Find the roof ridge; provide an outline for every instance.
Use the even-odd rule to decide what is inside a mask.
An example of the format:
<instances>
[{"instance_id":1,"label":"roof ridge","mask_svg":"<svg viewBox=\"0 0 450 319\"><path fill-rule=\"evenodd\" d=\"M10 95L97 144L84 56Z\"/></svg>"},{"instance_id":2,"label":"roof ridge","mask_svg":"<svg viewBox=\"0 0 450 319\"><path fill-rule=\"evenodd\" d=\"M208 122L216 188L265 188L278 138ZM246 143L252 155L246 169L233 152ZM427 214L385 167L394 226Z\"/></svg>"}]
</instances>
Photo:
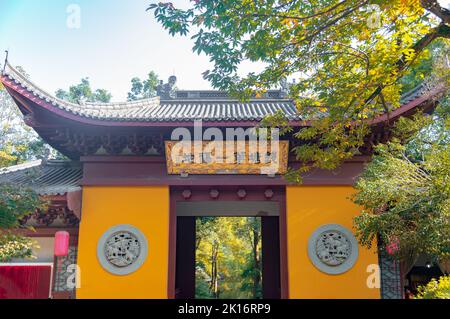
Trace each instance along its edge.
<instances>
[{"instance_id":1,"label":"roof ridge","mask_svg":"<svg viewBox=\"0 0 450 319\"><path fill-rule=\"evenodd\" d=\"M5 66L4 70L2 71L2 75L5 76L5 75L9 77L14 76L13 80L18 80L17 78L29 85L36 90L40 91L41 94L47 96L45 97L53 99L61 103L69 105L76 107L80 107L82 105L74 103L61 99L43 89L37 85L32 81L21 73L8 62L10 61L8 61ZM24 83L20 82L20 84L26 88L27 89L31 89L26 86L27 85L24 86ZM34 91L31 92L35 93Z\"/></svg>"},{"instance_id":2,"label":"roof ridge","mask_svg":"<svg viewBox=\"0 0 450 319\"><path fill-rule=\"evenodd\" d=\"M104 102L92 102L74 103L61 99L41 88L11 65L9 61L7 61L2 72L2 76L14 77L14 80L20 80L31 86L50 99L53 99L63 104L69 105L78 108L82 108L88 106L100 107L109 106L135 106L139 107L146 106L146 102L165 102L163 104L181 102L193 102L197 101L208 102L221 102L225 101L240 102L239 99L229 98L187 98L165 99L161 99L159 96L130 101ZM402 94L400 98L404 99L422 89L426 89L427 87L425 80L412 89L407 92ZM277 98L262 97L264 98L250 98L250 101L259 101L263 102L270 101L292 101L292 98L283 97ZM177 90L177 92L199 92L222 93L227 93L227 91L221 90ZM272 89L267 92L276 92L281 90ZM30 89L26 85L25 89ZM25 83L19 83L23 85Z\"/></svg>"},{"instance_id":3,"label":"roof ridge","mask_svg":"<svg viewBox=\"0 0 450 319\"><path fill-rule=\"evenodd\" d=\"M12 184L27 187L44 196L53 195L63 195L70 192L81 190L80 181L82 179L83 169L79 162L68 160L50 160L48 161L39 160L28 162L3 169L0 169L0 183ZM61 163L67 165L57 165Z\"/></svg>"},{"instance_id":4,"label":"roof ridge","mask_svg":"<svg viewBox=\"0 0 450 319\"><path fill-rule=\"evenodd\" d=\"M112 107L117 110L128 109L131 107L139 107L139 108L151 105L155 106L159 106L159 97L144 99L136 101L116 102L103 103L101 102L93 102L75 103L61 99L43 89L21 73L8 62L7 62L3 71L2 70L2 75L7 77L24 87L24 88L40 98L53 105L68 111L67 106L71 112L79 112L89 107L94 110L100 110L105 107Z\"/></svg>"},{"instance_id":5,"label":"roof ridge","mask_svg":"<svg viewBox=\"0 0 450 319\"><path fill-rule=\"evenodd\" d=\"M238 99L234 99L230 98L226 99L193 99L195 98L188 99L182 98L184 99L161 100L161 105L175 103L173 104L180 103L241 103L245 104L246 103L269 102L273 103L284 102L291 102L294 100L290 98L250 98L252 99L242 101Z\"/></svg>"},{"instance_id":6,"label":"roof ridge","mask_svg":"<svg viewBox=\"0 0 450 319\"><path fill-rule=\"evenodd\" d=\"M26 94L30 99L51 111L53 107L81 118L101 121L144 122L163 122L192 121L197 118L207 121L259 121L268 115L281 111L291 120L302 120L293 99L282 96L275 98L271 97L251 98L243 102L238 99L219 96L180 96L175 99L162 99L158 97L133 101L104 103L98 102L85 102L81 104L72 103L58 98L41 89L8 63L1 79L4 84L23 96L22 89L37 97L38 101ZM422 83L401 96L400 104L404 105L430 91L429 85ZM225 94L225 91L206 90L203 92L216 92ZM246 104L253 106L246 108ZM262 107L255 107L259 103ZM204 90L196 90L200 92Z\"/></svg>"},{"instance_id":7,"label":"roof ridge","mask_svg":"<svg viewBox=\"0 0 450 319\"><path fill-rule=\"evenodd\" d=\"M16 172L39 166L42 164L43 160L40 159L40 160L29 161L27 162L11 166L0 168L0 175L4 175L10 173Z\"/></svg>"},{"instance_id":8,"label":"roof ridge","mask_svg":"<svg viewBox=\"0 0 450 319\"><path fill-rule=\"evenodd\" d=\"M79 168L81 165L81 163L77 161L75 161L68 159L67 160L63 159L48 159L43 164L48 167L49 166L53 167L70 168Z\"/></svg>"},{"instance_id":9,"label":"roof ridge","mask_svg":"<svg viewBox=\"0 0 450 319\"><path fill-rule=\"evenodd\" d=\"M145 103L154 102L160 102L160 98L161 97L157 96L156 97L146 98L137 100L120 102L121 101L115 102L82 102L84 103L79 105L81 106L133 106L140 107L145 106Z\"/></svg>"}]
</instances>

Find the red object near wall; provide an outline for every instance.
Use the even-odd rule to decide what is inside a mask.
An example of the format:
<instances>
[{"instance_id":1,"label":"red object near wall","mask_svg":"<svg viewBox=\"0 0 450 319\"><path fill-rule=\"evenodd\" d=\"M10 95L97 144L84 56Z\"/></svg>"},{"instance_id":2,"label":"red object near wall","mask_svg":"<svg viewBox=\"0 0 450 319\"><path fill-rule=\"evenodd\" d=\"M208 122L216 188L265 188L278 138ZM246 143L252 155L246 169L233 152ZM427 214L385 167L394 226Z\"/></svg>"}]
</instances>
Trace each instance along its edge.
<instances>
[{"instance_id":1,"label":"red object near wall","mask_svg":"<svg viewBox=\"0 0 450 319\"><path fill-rule=\"evenodd\" d=\"M50 290L52 269L52 265L33 265L27 264L23 265L15 264L13 265L0 265L0 299L46 299L50 298Z\"/></svg>"},{"instance_id":2,"label":"red object near wall","mask_svg":"<svg viewBox=\"0 0 450 319\"><path fill-rule=\"evenodd\" d=\"M59 231L55 233L54 250L54 256L58 257L67 256L68 254L69 244L69 240L70 234L66 231Z\"/></svg>"}]
</instances>

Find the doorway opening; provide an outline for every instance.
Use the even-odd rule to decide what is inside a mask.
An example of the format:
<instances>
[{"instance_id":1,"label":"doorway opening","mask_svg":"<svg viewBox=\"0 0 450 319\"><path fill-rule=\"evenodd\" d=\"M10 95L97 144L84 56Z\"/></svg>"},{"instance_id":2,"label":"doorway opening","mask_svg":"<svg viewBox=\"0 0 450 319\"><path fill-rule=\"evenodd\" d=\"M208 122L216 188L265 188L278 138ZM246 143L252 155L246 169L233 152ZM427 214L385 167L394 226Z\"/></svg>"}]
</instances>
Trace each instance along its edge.
<instances>
[{"instance_id":1,"label":"doorway opening","mask_svg":"<svg viewBox=\"0 0 450 319\"><path fill-rule=\"evenodd\" d=\"M260 211L252 213L244 209L243 213L237 213L239 207L244 208L240 202L233 206L230 202L222 203L195 202L189 204L189 209L177 206L176 266L175 279L175 297L181 299L260 299L264 298L277 299L281 297L280 262L279 215L272 210ZM261 205L254 204L254 209ZM232 208L226 211L220 211L227 208ZM207 207L211 213L207 213Z\"/></svg>"},{"instance_id":2,"label":"doorway opening","mask_svg":"<svg viewBox=\"0 0 450 319\"><path fill-rule=\"evenodd\" d=\"M204 299L262 299L262 248L261 217L196 217L195 279L195 298Z\"/></svg>"}]
</instances>

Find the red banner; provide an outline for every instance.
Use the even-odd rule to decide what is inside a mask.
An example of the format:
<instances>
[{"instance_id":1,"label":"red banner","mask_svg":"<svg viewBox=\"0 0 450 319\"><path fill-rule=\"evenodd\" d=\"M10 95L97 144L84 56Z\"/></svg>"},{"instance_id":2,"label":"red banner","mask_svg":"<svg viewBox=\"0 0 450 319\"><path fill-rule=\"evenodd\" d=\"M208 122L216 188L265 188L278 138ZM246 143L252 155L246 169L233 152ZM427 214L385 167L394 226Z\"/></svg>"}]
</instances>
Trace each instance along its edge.
<instances>
[{"instance_id":1,"label":"red banner","mask_svg":"<svg viewBox=\"0 0 450 319\"><path fill-rule=\"evenodd\" d=\"M16 264L14 265L0 265L0 299L49 299L50 290L52 267L51 265L29 265L31 264L21 265Z\"/></svg>"}]
</instances>

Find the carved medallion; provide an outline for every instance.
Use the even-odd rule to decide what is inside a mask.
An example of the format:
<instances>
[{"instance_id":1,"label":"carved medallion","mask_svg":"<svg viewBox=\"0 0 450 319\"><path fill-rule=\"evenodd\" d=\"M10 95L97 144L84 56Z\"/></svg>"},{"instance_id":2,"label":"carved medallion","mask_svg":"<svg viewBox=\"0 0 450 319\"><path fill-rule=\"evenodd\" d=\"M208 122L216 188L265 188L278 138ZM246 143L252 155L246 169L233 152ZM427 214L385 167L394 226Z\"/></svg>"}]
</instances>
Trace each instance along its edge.
<instances>
[{"instance_id":1,"label":"carved medallion","mask_svg":"<svg viewBox=\"0 0 450 319\"><path fill-rule=\"evenodd\" d=\"M342 264L347 260L351 253L351 244L348 238L342 233L338 231L327 231L323 232L316 242L316 253L319 259L324 263L329 266L337 266Z\"/></svg>"},{"instance_id":2,"label":"carved medallion","mask_svg":"<svg viewBox=\"0 0 450 319\"><path fill-rule=\"evenodd\" d=\"M321 271L330 274L340 274L350 269L356 261L358 254L358 245L356 239L350 231L340 225L330 224L318 228L310 237L308 245L308 254L313 264Z\"/></svg>"},{"instance_id":3,"label":"carved medallion","mask_svg":"<svg viewBox=\"0 0 450 319\"><path fill-rule=\"evenodd\" d=\"M136 228L130 225L119 225L111 228L103 234L98 243L97 250L97 255L100 263L104 269L114 274L121 275L125 275L136 271L144 262L147 256L147 241L144 235Z\"/></svg>"},{"instance_id":4,"label":"carved medallion","mask_svg":"<svg viewBox=\"0 0 450 319\"><path fill-rule=\"evenodd\" d=\"M140 243L136 236L129 232L118 232L109 237L109 238L106 242L104 250L105 256L108 261L115 266L120 267L125 267L130 265L136 261L140 254Z\"/></svg>"}]
</instances>

